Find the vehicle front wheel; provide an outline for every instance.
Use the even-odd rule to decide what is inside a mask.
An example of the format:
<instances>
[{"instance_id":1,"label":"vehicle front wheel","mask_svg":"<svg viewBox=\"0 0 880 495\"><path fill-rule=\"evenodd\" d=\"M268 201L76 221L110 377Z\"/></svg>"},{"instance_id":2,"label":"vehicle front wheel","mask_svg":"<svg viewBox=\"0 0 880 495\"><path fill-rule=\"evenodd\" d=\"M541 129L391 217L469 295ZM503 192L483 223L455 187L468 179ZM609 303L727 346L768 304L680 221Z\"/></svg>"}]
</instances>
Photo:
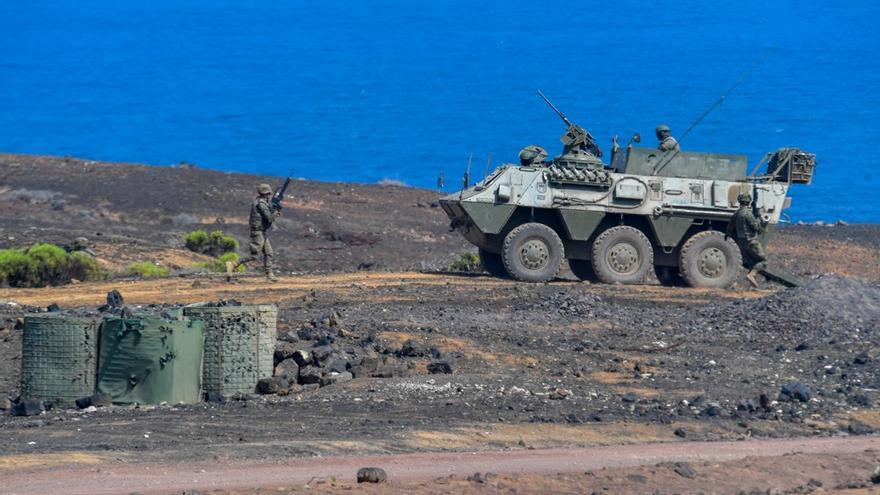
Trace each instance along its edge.
<instances>
[{"instance_id":1,"label":"vehicle front wheel","mask_svg":"<svg viewBox=\"0 0 880 495\"><path fill-rule=\"evenodd\" d=\"M483 270L493 276L501 278L506 278L510 276L504 266L501 255L489 252L479 248L479 255Z\"/></svg>"},{"instance_id":2,"label":"vehicle front wheel","mask_svg":"<svg viewBox=\"0 0 880 495\"><path fill-rule=\"evenodd\" d=\"M617 226L608 229L600 234L593 243L592 252L592 265L598 279L604 283L615 284L635 284L642 283L653 264L653 249L649 240L640 230L629 226Z\"/></svg>"},{"instance_id":3,"label":"vehicle front wheel","mask_svg":"<svg viewBox=\"0 0 880 495\"><path fill-rule=\"evenodd\" d=\"M532 282L546 282L552 280L559 271L564 255L564 247L561 240L554 230L547 226L539 223L526 223L513 229L504 239L501 257L507 272L514 278L518 280Z\"/></svg>"},{"instance_id":4,"label":"vehicle front wheel","mask_svg":"<svg viewBox=\"0 0 880 495\"><path fill-rule=\"evenodd\" d=\"M726 288L733 284L742 266L742 256L738 246L730 239L725 239L725 235L719 231L707 230L696 234L686 241L681 250L679 262L681 276L690 287L718 288Z\"/></svg>"}]
</instances>

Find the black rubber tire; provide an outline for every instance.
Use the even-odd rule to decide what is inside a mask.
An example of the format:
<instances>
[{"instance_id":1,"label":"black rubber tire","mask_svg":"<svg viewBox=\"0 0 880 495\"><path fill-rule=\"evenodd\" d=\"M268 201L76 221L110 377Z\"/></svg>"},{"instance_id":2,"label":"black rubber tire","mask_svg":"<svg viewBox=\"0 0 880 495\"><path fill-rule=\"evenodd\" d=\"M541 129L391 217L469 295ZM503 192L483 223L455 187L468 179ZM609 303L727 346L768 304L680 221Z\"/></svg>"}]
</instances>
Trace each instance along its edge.
<instances>
[{"instance_id":1,"label":"black rubber tire","mask_svg":"<svg viewBox=\"0 0 880 495\"><path fill-rule=\"evenodd\" d=\"M592 266L599 281L610 284L637 284L642 283L653 265L653 249L649 240L640 230L629 226L616 226L606 230L597 237L592 246Z\"/></svg>"},{"instance_id":2,"label":"black rubber tire","mask_svg":"<svg viewBox=\"0 0 880 495\"><path fill-rule=\"evenodd\" d=\"M507 278L510 276L503 263L501 255L489 252L479 248L479 254L482 269L493 276L501 278Z\"/></svg>"},{"instance_id":3,"label":"black rubber tire","mask_svg":"<svg viewBox=\"0 0 880 495\"><path fill-rule=\"evenodd\" d=\"M725 235L721 232L713 230L708 230L697 233L687 240L680 251L679 264L681 275L689 287L712 288L726 288L731 286L737 278L742 266L742 256L739 248L732 239L725 239Z\"/></svg>"},{"instance_id":4,"label":"black rubber tire","mask_svg":"<svg viewBox=\"0 0 880 495\"><path fill-rule=\"evenodd\" d=\"M570 259L568 261L570 269L573 275L582 281L595 282L597 278L590 260Z\"/></svg>"},{"instance_id":5,"label":"black rubber tire","mask_svg":"<svg viewBox=\"0 0 880 495\"><path fill-rule=\"evenodd\" d=\"M680 274L677 267L661 266L654 265L654 269L656 277L661 285L671 287L683 287L688 286Z\"/></svg>"},{"instance_id":6,"label":"black rubber tire","mask_svg":"<svg viewBox=\"0 0 880 495\"><path fill-rule=\"evenodd\" d=\"M557 275L564 257L564 247L561 240L554 230L547 226L539 223L525 223L513 229L504 239L501 257L507 272L514 278L521 281L534 282L546 282L551 280Z\"/></svg>"}]
</instances>

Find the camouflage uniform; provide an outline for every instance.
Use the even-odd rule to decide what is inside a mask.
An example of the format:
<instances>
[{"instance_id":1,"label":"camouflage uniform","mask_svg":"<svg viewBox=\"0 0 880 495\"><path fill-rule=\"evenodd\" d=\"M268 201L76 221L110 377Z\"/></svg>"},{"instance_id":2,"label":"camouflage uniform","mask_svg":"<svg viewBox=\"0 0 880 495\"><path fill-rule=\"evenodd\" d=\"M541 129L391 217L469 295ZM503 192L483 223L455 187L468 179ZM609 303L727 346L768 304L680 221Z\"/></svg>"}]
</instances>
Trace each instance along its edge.
<instances>
[{"instance_id":1,"label":"camouflage uniform","mask_svg":"<svg viewBox=\"0 0 880 495\"><path fill-rule=\"evenodd\" d=\"M680 146L675 138L670 135L671 131L669 127L664 124L660 124L655 130L658 140L658 149L665 152L668 151L680 151Z\"/></svg>"},{"instance_id":2,"label":"camouflage uniform","mask_svg":"<svg viewBox=\"0 0 880 495\"><path fill-rule=\"evenodd\" d=\"M735 212L727 229L727 234L735 239L743 256L744 265L750 269L747 278L751 284L757 287L757 283L754 277L761 270L767 267L766 255L764 247L760 240L759 236L765 232L767 225L755 216L750 206L751 200L750 195L742 194L738 198L741 207Z\"/></svg>"},{"instance_id":3,"label":"camouflage uniform","mask_svg":"<svg viewBox=\"0 0 880 495\"><path fill-rule=\"evenodd\" d=\"M279 212L273 211L269 198L265 191L271 194L271 188L267 185L261 185L258 190L262 194L252 204L249 217L250 236L249 249L249 255L239 261L238 266L256 260L262 255L263 267L267 277L274 278L273 271L273 260L274 252L266 234L271 227Z\"/></svg>"}]
</instances>

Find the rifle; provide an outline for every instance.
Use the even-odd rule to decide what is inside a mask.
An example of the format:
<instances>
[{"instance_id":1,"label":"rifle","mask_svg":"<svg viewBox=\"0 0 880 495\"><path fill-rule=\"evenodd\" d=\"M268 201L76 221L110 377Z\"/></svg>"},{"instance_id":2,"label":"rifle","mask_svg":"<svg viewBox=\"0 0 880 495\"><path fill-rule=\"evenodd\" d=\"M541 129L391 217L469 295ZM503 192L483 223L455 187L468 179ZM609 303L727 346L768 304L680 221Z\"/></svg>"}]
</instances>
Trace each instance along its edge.
<instances>
[{"instance_id":1,"label":"rifle","mask_svg":"<svg viewBox=\"0 0 880 495\"><path fill-rule=\"evenodd\" d=\"M290 173L281 187L276 190L272 197L270 204L273 212L277 212L281 210L282 206L282 202L287 189L292 179L293 168Z\"/></svg>"}]
</instances>

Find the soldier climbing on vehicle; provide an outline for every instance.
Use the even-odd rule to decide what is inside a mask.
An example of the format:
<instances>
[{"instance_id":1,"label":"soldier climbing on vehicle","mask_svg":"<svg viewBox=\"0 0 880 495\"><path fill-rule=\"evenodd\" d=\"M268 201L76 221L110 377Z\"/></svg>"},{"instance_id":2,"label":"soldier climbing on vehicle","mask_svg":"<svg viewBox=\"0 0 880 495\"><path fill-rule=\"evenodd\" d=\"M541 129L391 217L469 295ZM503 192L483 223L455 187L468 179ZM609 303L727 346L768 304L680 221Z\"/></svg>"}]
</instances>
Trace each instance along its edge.
<instances>
[{"instance_id":1,"label":"soldier climbing on vehicle","mask_svg":"<svg viewBox=\"0 0 880 495\"><path fill-rule=\"evenodd\" d=\"M759 237L766 231L767 223L754 215L751 207L752 197L748 192L742 192L736 197L740 207L733 216L727 228L726 235L734 238L743 256L744 265L751 270L747 273L746 278L753 287L758 288L756 276L759 272L767 267L766 255L764 247Z\"/></svg>"},{"instance_id":2,"label":"soldier climbing on vehicle","mask_svg":"<svg viewBox=\"0 0 880 495\"><path fill-rule=\"evenodd\" d=\"M680 151L680 146L676 139L671 136L671 129L666 124L659 124L655 130L658 141L658 149L662 151Z\"/></svg>"},{"instance_id":3,"label":"soldier climbing on vehicle","mask_svg":"<svg viewBox=\"0 0 880 495\"><path fill-rule=\"evenodd\" d=\"M273 191L269 184L260 184L257 189L258 196L252 204L249 219L250 234L249 255L243 258L238 262L227 262L227 273L231 274L240 266L256 260L262 257L264 271L268 280L273 282L278 280L273 271L273 262L274 252L268 239L267 234L276 219L281 213L281 204L272 201Z\"/></svg>"}]
</instances>

